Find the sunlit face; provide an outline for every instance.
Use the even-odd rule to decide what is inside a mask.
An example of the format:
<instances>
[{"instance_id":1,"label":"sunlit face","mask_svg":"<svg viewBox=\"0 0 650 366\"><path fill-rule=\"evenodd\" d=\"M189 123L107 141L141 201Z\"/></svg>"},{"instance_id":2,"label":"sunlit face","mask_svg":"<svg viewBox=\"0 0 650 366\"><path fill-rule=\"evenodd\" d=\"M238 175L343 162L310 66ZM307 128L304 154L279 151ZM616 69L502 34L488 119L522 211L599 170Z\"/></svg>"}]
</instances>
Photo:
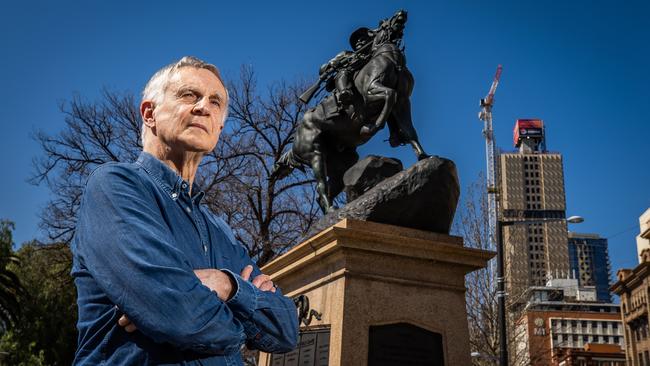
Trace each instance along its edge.
<instances>
[{"instance_id":1,"label":"sunlit face","mask_svg":"<svg viewBox=\"0 0 650 366\"><path fill-rule=\"evenodd\" d=\"M226 90L220 80L210 70L191 67L182 67L171 77L163 96L163 101L153 109L153 117L154 125L152 129L153 135L174 152L181 153L186 151L207 153L213 150L217 143L223 127L223 121L226 110Z\"/></svg>"}]
</instances>

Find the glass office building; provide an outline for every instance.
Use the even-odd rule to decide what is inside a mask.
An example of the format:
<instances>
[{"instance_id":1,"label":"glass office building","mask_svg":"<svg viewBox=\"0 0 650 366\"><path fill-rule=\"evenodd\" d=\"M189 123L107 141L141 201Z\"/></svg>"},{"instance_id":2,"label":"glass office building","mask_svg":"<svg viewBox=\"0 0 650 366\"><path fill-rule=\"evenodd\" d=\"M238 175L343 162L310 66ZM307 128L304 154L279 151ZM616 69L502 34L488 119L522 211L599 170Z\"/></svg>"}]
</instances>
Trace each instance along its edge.
<instances>
[{"instance_id":1,"label":"glass office building","mask_svg":"<svg viewBox=\"0 0 650 366\"><path fill-rule=\"evenodd\" d=\"M609 260L608 251L608 243L606 238L602 238L595 234L570 233L568 236L568 246L570 270L573 276L577 279L580 286L595 286L597 301L611 303L611 294L609 290L611 265Z\"/></svg>"}]
</instances>

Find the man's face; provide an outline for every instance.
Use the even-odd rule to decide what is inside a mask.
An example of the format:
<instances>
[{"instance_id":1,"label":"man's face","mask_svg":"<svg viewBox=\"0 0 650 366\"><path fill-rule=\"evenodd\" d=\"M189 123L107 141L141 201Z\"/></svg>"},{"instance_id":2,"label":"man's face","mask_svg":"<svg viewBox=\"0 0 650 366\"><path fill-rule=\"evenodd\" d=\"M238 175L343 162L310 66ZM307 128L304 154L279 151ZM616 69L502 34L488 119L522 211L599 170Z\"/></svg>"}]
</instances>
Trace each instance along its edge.
<instances>
[{"instance_id":1,"label":"man's face","mask_svg":"<svg viewBox=\"0 0 650 366\"><path fill-rule=\"evenodd\" d=\"M183 67L172 76L165 90L162 103L156 105L153 111L153 117L155 121L155 134L159 140L176 152L181 153L186 151L207 153L214 149L218 141L223 125L223 118L226 111L226 92L225 88L218 78L209 70L190 67Z\"/></svg>"},{"instance_id":2,"label":"man's face","mask_svg":"<svg viewBox=\"0 0 650 366\"><path fill-rule=\"evenodd\" d=\"M363 37L361 37L356 41L354 49L355 51L361 49L368 41L368 39Z\"/></svg>"}]
</instances>

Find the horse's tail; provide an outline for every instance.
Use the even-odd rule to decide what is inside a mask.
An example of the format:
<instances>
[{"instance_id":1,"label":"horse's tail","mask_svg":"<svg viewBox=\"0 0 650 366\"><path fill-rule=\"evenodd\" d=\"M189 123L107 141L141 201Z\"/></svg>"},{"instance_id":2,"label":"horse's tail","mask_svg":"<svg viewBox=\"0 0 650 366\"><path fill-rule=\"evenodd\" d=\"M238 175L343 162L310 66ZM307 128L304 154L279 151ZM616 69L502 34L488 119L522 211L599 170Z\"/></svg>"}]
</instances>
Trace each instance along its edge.
<instances>
[{"instance_id":1,"label":"horse's tail","mask_svg":"<svg viewBox=\"0 0 650 366\"><path fill-rule=\"evenodd\" d=\"M274 165L273 170L271 177L275 177L276 179L280 180L286 177L296 168L304 172L304 168L302 163L295 158L293 151L293 149L290 149L282 155Z\"/></svg>"}]
</instances>

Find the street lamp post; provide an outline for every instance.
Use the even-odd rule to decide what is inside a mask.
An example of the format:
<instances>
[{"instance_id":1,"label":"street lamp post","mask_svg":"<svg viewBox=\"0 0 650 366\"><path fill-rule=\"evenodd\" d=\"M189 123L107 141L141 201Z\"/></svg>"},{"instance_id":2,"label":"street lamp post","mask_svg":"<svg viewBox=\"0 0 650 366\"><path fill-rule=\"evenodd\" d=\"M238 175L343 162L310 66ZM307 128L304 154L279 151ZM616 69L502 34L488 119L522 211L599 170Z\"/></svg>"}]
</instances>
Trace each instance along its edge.
<instances>
[{"instance_id":1,"label":"street lamp post","mask_svg":"<svg viewBox=\"0 0 650 366\"><path fill-rule=\"evenodd\" d=\"M506 329L505 287L504 270L504 262L502 234L503 221L497 220L496 240L497 252L497 293L498 311L499 333L499 343L500 347L499 360L499 366L508 366L507 334Z\"/></svg>"},{"instance_id":2,"label":"street lamp post","mask_svg":"<svg viewBox=\"0 0 650 366\"><path fill-rule=\"evenodd\" d=\"M580 216L572 216L565 219L548 219L526 220L505 221L497 220L497 226L495 235L497 251L497 296L500 352L499 357L499 366L508 366L508 350L507 343L506 314L505 300L506 294L505 289L503 244L502 231L504 226L509 226L521 224L528 224L541 223L556 222L565 220L569 223L580 223L585 220Z\"/></svg>"}]
</instances>

